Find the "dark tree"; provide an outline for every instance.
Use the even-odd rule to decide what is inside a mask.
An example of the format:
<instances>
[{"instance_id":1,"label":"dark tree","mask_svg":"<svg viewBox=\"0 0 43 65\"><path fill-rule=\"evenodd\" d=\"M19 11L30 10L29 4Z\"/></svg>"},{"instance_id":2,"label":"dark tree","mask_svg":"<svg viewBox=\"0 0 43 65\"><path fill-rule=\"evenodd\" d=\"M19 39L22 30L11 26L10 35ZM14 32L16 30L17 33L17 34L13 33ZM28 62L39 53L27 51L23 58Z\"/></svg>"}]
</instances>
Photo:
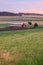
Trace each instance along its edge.
<instances>
[{"instance_id":1,"label":"dark tree","mask_svg":"<svg viewBox=\"0 0 43 65\"><path fill-rule=\"evenodd\" d=\"M34 27L38 27L38 24L36 23L35 22Z\"/></svg>"},{"instance_id":2,"label":"dark tree","mask_svg":"<svg viewBox=\"0 0 43 65\"><path fill-rule=\"evenodd\" d=\"M32 25L32 23L30 22L27 23L30 25Z\"/></svg>"}]
</instances>

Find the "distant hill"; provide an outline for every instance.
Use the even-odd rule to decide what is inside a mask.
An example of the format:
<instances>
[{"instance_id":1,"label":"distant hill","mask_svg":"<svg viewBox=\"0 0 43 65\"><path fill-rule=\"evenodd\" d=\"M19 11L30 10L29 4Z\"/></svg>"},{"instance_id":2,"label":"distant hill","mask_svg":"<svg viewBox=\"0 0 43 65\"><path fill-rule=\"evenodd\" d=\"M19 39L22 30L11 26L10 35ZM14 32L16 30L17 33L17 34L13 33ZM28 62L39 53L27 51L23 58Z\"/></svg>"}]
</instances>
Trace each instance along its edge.
<instances>
[{"instance_id":1,"label":"distant hill","mask_svg":"<svg viewBox=\"0 0 43 65\"><path fill-rule=\"evenodd\" d=\"M18 14L25 15L34 15L39 16L43 16L43 14L33 13L20 13Z\"/></svg>"},{"instance_id":2,"label":"distant hill","mask_svg":"<svg viewBox=\"0 0 43 65\"><path fill-rule=\"evenodd\" d=\"M14 13L8 12L0 12L0 16L21 16L21 14Z\"/></svg>"},{"instance_id":3,"label":"distant hill","mask_svg":"<svg viewBox=\"0 0 43 65\"><path fill-rule=\"evenodd\" d=\"M28 15L32 15L43 16L43 14L31 13L17 13L5 12L0 12L0 16L17 16Z\"/></svg>"}]
</instances>

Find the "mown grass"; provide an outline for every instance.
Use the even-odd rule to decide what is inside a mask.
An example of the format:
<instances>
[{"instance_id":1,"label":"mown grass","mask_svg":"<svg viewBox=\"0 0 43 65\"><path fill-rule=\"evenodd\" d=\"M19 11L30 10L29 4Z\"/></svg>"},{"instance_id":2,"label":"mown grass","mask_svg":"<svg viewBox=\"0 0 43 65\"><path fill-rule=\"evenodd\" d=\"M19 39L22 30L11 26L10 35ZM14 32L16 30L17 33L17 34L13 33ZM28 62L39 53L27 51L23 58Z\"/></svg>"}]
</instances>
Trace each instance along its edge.
<instances>
[{"instance_id":1,"label":"mown grass","mask_svg":"<svg viewBox=\"0 0 43 65\"><path fill-rule=\"evenodd\" d=\"M20 30L14 31L9 31L5 32L7 31L3 32L0 32L0 65L43 65L43 29L34 29L32 30L24 30L18 31Z\"/></svg>"}]
</instances>

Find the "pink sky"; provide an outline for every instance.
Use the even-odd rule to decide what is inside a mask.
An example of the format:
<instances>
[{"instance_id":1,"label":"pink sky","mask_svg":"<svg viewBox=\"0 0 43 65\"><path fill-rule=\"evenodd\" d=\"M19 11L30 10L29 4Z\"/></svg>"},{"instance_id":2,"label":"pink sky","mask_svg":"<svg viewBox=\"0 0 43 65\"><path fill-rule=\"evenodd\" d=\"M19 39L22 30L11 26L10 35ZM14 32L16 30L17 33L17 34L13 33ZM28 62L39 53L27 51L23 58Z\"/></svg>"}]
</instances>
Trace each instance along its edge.
<instances>
[{"instance_id":1,"label":"pink sky","mask_svg":"<svg viewBox=\"0 0 43 65\"><path fill-rule=\"evenodd\" d=\"M0 0L0 11L4 11L17 12L21 12L34 13L42 13L43 15L43 0Z\"/></svg>"}]
</instances>

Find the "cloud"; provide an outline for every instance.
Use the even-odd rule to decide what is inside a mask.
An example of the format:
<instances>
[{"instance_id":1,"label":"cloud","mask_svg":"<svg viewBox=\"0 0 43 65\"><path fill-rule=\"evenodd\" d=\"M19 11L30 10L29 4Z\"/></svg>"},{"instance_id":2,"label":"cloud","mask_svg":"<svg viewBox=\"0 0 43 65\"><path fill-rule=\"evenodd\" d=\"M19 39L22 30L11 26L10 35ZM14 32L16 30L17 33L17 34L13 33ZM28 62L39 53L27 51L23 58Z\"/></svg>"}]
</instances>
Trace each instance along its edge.
<instances>
[{"instance_id":1,"label":"cloud","mask_svg":"<svg viewBox=\"0 0 43 65\"><path fill-rule=\"evenodd\" d=\"M8 0L3 0L5 1L1 0L0 0L0 4L2 4L2 10L4 10L14 12L28 12L32 13L30 12L36 13L34 12L39 13L43 13L43 0L39 0L35 1L34 2L30 0L31 1L25 0L26 1L22 0L17 2L18 1L13 1L15 2ZM1 9L1 8L0 7L0 9Z\"/></svg>"}]
</instances>

